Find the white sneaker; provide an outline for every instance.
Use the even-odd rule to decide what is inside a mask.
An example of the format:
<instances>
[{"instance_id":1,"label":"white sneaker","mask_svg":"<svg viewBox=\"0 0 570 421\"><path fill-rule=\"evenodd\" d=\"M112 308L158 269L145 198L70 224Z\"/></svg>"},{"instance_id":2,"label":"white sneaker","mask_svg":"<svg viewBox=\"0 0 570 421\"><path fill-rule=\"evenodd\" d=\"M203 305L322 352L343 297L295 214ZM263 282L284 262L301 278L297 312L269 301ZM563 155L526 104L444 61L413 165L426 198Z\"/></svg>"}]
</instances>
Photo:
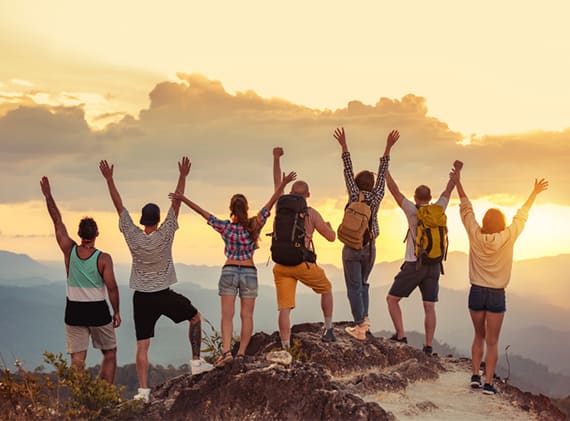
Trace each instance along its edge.
<instances>
[{"instance_id":1,"label":"white sneaker","mask_svg":"<svg viewBox=\"0 0 570 421\"><path fill-rule=\"evenodd\" d=\"M135 395L134 395L133 399L137 400L141 400L145 403L147 403L149 402L150 394L150 388L138 388L138 393Z\"/></svg>"},{"instance_id":2,"label":"white sneaker","mask_svg":"<svg viewBox=\"0 0 570 421\"><path fill-rule=\"evenodd\" d=\"M201 358L198 360L191 360L191 374L194 375L200 374L211 370L215 367L204 360Z\"/></svg>"}]
</instances>

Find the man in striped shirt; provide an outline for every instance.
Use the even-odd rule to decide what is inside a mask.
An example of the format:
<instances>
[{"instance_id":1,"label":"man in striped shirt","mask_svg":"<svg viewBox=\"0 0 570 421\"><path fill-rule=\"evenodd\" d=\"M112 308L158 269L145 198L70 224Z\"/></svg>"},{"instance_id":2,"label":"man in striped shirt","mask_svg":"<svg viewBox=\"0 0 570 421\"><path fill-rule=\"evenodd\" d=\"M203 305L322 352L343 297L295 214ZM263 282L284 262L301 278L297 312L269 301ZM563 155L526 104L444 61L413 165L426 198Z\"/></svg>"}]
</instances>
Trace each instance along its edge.
<instances>
[{"instance_id":1,"label":"man in striped shirt","mask_svg":"<svg viewBox=\"0 0 570 421\"><path fill-rule=\"evenodd\" d=\"M201 332L201 315L187 298L168 288L177 281L172 255L172 246L175 232L178 228L179 200L173 200L164 222L159 227L160 217L160 209L156 204L148 203L143 207L140 222L144 229L135 225L128 211L123 205L121 197L113 179L113 166L102 160L99 166L102 174L106 180L112 201L119 215L119 227L124 236L132 256L132 266L129 284L130 288L135 290L133 298L133 310L137 342L136 363L139 385L138 394L134 397L148 402L150 390L148 386L148 352L156 323L161 316L165 315L175 322L189 321L189 339L192 351L191 370L194 375L210 370L214 367L200 358ZM183 193L187 176L191 165L187 156L178 163L179 175L176 192Z\"/></svg>"},{"instance_id":2,"label":"man in striped shirt","mask_svg":"<svg viewBox=\"0 0 570 421\"><path fill-rule=\"evenodd\" d=\"M67 351L71 356L72 365L83 370L91 335L94 348L100 349L103 355L99 377L113 384L116 370L116 354L117 346L115 330L121 323L119 308L119 294L114 274L111 256L95 248L95 240L99 233L96 222L91 218L84 218L80 221L78 233L81 239L80 245L70 238L52 194L48 178L44 176L40 182L41 189L46 201L47 208L54 225L57 243L63 253L67 277L67 293L65 315ZM107 293L114 313L112 318L105 298Z\"/></svg>"}]
</instances>

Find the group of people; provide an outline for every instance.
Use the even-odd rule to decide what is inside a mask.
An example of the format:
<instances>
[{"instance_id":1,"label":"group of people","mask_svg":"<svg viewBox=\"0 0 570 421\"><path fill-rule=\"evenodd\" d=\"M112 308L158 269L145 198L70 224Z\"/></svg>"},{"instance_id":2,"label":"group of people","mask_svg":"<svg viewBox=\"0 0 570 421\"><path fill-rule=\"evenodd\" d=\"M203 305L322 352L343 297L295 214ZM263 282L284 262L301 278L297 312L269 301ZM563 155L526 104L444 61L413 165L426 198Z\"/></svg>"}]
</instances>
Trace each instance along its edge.
<instances>
[{"instance_id":1,"label":"group of people","mask_svg":"<svg viewBox=\"0 0 570 421\"><path fill-rule=\"evenodd\" d=\"M282 147L273 148L274 191L268 201L254 216L250 216L247 198L241 193L230 198L229 219L220 219L184 195L186 180L192 166L187 156L178 161L179 176L174 192L170 193L171 205L163 222L157 205L149 202L142 209L139 228L123 204L114 180L114 166L104 160L100 162L99 169L107 184L111 199L119 217L119 226L133 258L129 284L133 291L133 313L136 335L136 365L139 387L136 399L148 401L150 390L148 383L148 353L157 320L163 315L178 323L188 320L188 334L192 358L189 365L194 376L244 356L253 332L253 313L258 290L257 271L253 259L261 230L266 223L272 209L291 182L290 194L309 199L309 183L297 179L296 172L283 173L281 169ZM344 332L362 342L370 332L369 305L369 277L376 259L375 242L379 235L378 212L386 186L405 214L408 222L405 259L386 297L388 309L395 331L390 340L407 343L399 301L419 287L425 314L425 338L423 351L430 355L436 326L435 304L438 300L440 264L419 264L416 248L417 211L432 201L430 188L424 185L416 187L412 201L404 196L389 170L390 152L401 136L397 130L389 132L376 176L367 170L354 173L344 128L337 128L332 135L340 145L349 205L361 200L370 207L370 216L363 244L357 248L344 244L342 251L342 262L348 298L354 322ZM481 227L477 222L461 181L462 162L455 161L445 188L435 203L445 210L455 187L459 193L461 217L469 238L469 278L471 285L468 304L475 332L472 348L473 373L470 383L472 387L483 387L484 393L494 394L493 377L498 355L498 339L506 307L504 290L510 279L514 242L522 231L535 196L549 187L545 180L535 181L533 190L508 227L501 210L491 209L485 214ZM67 296L65 314L67 349L74 366L83 367L91 337L93 347L103 353L100 376L112 384L115 375L117 342L114 329L120 326L119 294L111 256L95 248L95 241L99 234L96 222L91 218L81 219L78 232L80 245L70 237L52 195L48 177L43 177L40 183L49 214L54 224L57 243L63 252L67 278ZM225 259L218 285L221 307L222 353L212 366L199 356L202 337L201 314L189 299L169 288L177 281L172 254L172 248L181 202L197 213L223 238ZM273 269L277 299L279 332L282 346L286 351L291 345L291 311L295 306L296 285L299 281L320 295L324 322L322 341L336 341L333 325L333 301L332 286L323 268L312 258L295 265L275 263ZM304 247L311 250L315 230L330 242L336 240L336 232L317 210L309 206L304 219ZM240 298L241 333L236 355L232 354L232 337L236 298ZM478 371L487 346L485 381L483 385ZM111 305L112 315L106 300L106 295Z\"/></svg>"}]
</instances>

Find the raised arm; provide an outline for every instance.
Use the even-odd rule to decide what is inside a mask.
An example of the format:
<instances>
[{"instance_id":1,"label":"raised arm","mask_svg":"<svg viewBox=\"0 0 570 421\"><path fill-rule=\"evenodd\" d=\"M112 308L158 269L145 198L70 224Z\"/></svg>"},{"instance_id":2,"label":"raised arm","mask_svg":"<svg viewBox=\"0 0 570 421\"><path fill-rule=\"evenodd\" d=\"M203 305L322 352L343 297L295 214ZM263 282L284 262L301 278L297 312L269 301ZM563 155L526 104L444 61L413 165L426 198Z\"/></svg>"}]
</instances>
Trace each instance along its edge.
<instances>
[{"instance_id":1,"label":"raised arm","mask_svg":"<svg viewBox=\"0 0 570 421\"><path fill-rule=\"evenodd\" d=\"M386 171L386 184L390 192L394 198L394 199L399 206L402 206L402 203L405 197L404 196L400 191L395 181L392 177L390 171L388 171L390 170Z\"/></svg>"},{"instance_id":2,"label":"raised arm","mask_svg":"<svg viewBox=\"0 0 570 421\"><path fill-rule=\"evenodd\" d=\"M113 310L113 327L116 328L120 326L121 322L119 303L119 292L114 273L112 259L110 255L106 253L101 253L100 258L102 269L102 275L107 291L108 296Z\"/></svg>"},{"instance_id":3,"label":"raised arm","mask_svg":"<svg viewBox=\"0 0 570 421\"><path fill-rule=\"evenodd\" d=\"M456 187L460 199L464 199L462 198L468 199L461 182L461 176L460 178L461 171L463 164L459 161L455 161L454 163L454 167L451 172L450 175L450 181L452 181Z\"/></svg>"},{"instance_id":4,"label":"raised arm","mask_svg":"<svg viewBox=\"0 0 570 421\"><path fill-rule=\"evenodd\" d=\"M550 183L543 178L539 180L535 178L534 187L528 198L523 205L523 207L525 207L530 208L533 204L535 199L538 194L548 189Z\"/></svg>"},{"instance_id":5,"label":"raised arm","mask_svg":"<svg viewBox=\"0 0 570 421\"><path fill-rule=\"evenodd\" d=\"M345 132L343 127L335 129L333 136L337 141L341 147L342 151L341 157L343 162L343 172L345 183L349 197L349 201L357 200L359 193L359 189L354 179L354 175L352 163L350 154L348 149Z\"/></svg>"},{"instance_id":6,"label":"raised arm","mask_svg":"<svg viewBox=\"0 0 570 421\"><path fill-rule=\"evenodd\" d=\"M297 176L296 172L291 172L285 176L284 172L282 175L280 184L278 185L273 194L269 200L264 207L267 211L270 211L278 199L283 193L286 185L295 180Z\"/></svg>"},{"instance_id":7,"label":"raised arm","mask_svg":"<svg viewBox=\"0 0 570 421\"><path fill-rule=\"evenodd\" d=\"M178 163L179 172L179 176L175 192L183 195L185 190L186 177L188 176L191 167L191 163L188 157L184 156ZM179 214L180 204L180 200L172 199L172 207L174 210L176 218Z\"/></svg>"},{"instance_id":8,"label":"raised arm","mask_svg":"<svg viewBox=\"0 0 570 421\"><path fill-rule=\"evenodd\" d=\"M282 174L280 164L280 157L284 155L284 151L282 147L275 147L273 150L273 173L274 187L274 191L277 191L282 181Z\"/></svg>"},{"instance_id":9,"label":"raised arm","mask_svg":"<svg viewBox=\"0 0 570 421\"><path fill-rule=\"evenodd\" d=\"M113 177L114 165L109 165L106 160L102 160L99 164L99 168L102 174L106 181L112 201L116 209L119 216L124 209L121 197L115 185Z\"/></svg>"},{"instance_id":10,"label":"raised arm","mask_svg":"<svg viewBox=\"0 0 570 421\"><path fill-rule=\"evenodd\" d=\"M446 186L444 190L441 195L441 196L445 197L449 199L453 190L455 186L455 181L453 177L450 177ZM454 170L458 172L459 175L459 173L463 165L464 164L460 161L456 160L453 164Z\"/></svg>"},{"instance_id":11,"label":"raised arm","mask_svg":"<svg viewBox=\"0 0 570 421\"><path fill-rule=\"evenodd\" d=\"M54 224L55 232L57 242L60 248L66 257L66 267L68 263L67 259L74 245L76 244L69 236L61 216L51 192L51 189L48 178L44 176L40 182L41 190L45 198L48 212Z\"/></svg>"},{"instance_id":12,"label":"raised arm","mask_svg":"<svg viewBox=\"0 0 570 421\"><path fill-rule=\"evenodd\" d=\"M181 202L185 204L200 215L207 221L212 214L211 214L203 209L198 205L192 201L182 194L174 192L175 193L169 193L169 198L173 200L173 201L177 201Z\"/></svg>"},{"instance_id":13,"label":"raised arm","mask_svg":"<svg viewBox=\"0 0 570 421\"><path fill-rule=\"evenodd\" d=\"M338 142L341 147L342 153L346 153L349 152L348 149L346 139L345 132L343 127L339 128L337 128L334 133L333 136Z\"/></svg>"},{"instance_id":14,"label":"raised arm","mask_svg":"<svg viewBox=\"0 0 570 421\"><path fill-rule=\"evenodd\" d=\"M391 148L395 145L398 140L400 135L398 130L392 130L387 137L384 153L380 160L379 168L375 186L373 191L375 196L380 200L384 197L384 190L386 175L388 168Z\"/></svg>"}]
</instances>

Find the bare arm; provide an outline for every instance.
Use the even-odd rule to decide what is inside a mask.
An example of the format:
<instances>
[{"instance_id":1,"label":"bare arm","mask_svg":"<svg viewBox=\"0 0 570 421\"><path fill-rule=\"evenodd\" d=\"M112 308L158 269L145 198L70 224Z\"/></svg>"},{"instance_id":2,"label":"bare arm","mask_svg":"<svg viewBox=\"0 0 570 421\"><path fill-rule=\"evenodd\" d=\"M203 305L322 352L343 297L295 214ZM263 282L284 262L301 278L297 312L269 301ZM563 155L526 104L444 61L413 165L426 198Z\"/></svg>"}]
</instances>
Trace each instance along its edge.
<instances>
[{"instance_id":1,"label":"bare arm","mask_svg":"<svg viewBox=\"0 0 570 421\"><path fill-rule=\"evenodd\" d=\"M449 199L453 190L455 186L455 181L454 177L450 177L446 186L445 190L442 192L441 196L445 197ZM458 177L463 165L464 164L460 161L456 160L453 165L454 169L452 170L457 172Z\"/></svg>"},{"instance_id":2,"label":"bare arm","mask_svg":"<svg viewBox=\"0 0 570 421\"><path fill-rule=\"evenodd\" d=\"M292 181L296 179L297 174L295 172L291 172L285 176L284 172L280 183L275 190L273 194L269 200L264 207L267 211L270 211L278 199L283 193L285 186Z\"/></svg>"},{"instance_id":3,"label":"bare arm","mask_svg":"<svg viewBox=\"0 0 570 421\"><path fill-rule=\"evenodd\" d=\"M114 165L109 165L106 160L102 160L99 164L99 168L103 176L106 180L110 195L113 203L116 209L119 216L124 209L121 197L115 185L113 177Z\"/></svg>"},{"instance_id":4,"label":"bare arm","mask_svg":"<svg viewBox=\"0 0 570 421\"><path fill-rule=\"evenodd\" d=\"M450 180L452 180L456 187L460 199L464 199L462 198L468 199L468 198L462 185L461 181L461 177L460 177L462 165L457 167L454 163L454 167L452 170L450 174Z\"/></svg>"},{"instance_id":5,"label":"bare arm","mask_svg":"<svg viewBox=\"0 0 570 421\"><path fill-rule=\"evenodd\" d=\"M183 194L174 192L169 194L169 197L174 201L176 200L185 204L200 215L205 219L208 220L209 218L212 214L208 212L203 209L198 205L189 199L185 196Z\"/></svg>"},{"instance_id":6,"label":"bare arm","mask_svg":"<svg viewBox=\"0 0 570 421\"><path fill-rule=\"evenodd\" d=\"M282 181L282 174L280 164L280 157L284 155L284 150L280 147L275 147L273 150L273 173L274 187L274 191L277 191Z\"/></svg>"},{"instance_id":7,"label":"bare arm","mask_svg":"<svg viewBox=\"0 0 570 421\"><path fill-rule=\"evenodd\" d=\"M386 185L387 185L390 192L394 198L394 199L399 206L402 206L402 203L405 197L404 196L400 191L395 181L392 177L390 171L386 171Z\"/></svg>"},{"instance_id":8,"label":"bare arm","mask_svg":"<svg viewBox=\"0 0 570 421\"><path fill-rule=\"evenodd\" d=\"M388 135L386 142L385 150L383 156L390 156L390 152L392 147L395 145L398 140L400 136L399 131L397 130L392 130Z\"/></svg>"},{"instance_id":9,"label":"bare arm","mask_svg":"<svg viewBox=\"0 0 570 421\"><path fill-rule=\"evenodd\" d=\"M114 273L113 268L113 264L112 259L110 255L106 253L102 253L100 257L102 264L103 268L102 273L103 278L107 291L108 296L113 310L113 327L116 328L120 326L121 322L120 312L119 307L119 292Z\"/></svg>"},{"instance_id":10,"label":"bare arm","mask_svg":"<svg viewBox=\"0 0 570 421\"><path fill-rule=\"evenodd\" d=\"M178 163L179 172L179 176L177 184L175 191L177 193L184 194L185 188L186 178L190 171L191 163L188 157L184 156ZM174 210L175 215L177 218L179 214L180 204L180 200L172 199L172 207Z\"/></svg>"},{"instance_id":11,"label":"bare arm","mask_svg":"<svg viewBox=\"0 0 570 421\"><path fill-rule=\"evenodd\" d=\"M539 180L535 178L534 187L528 198L523 205L523 207L527 207L530 208L533 204L535 199L538 194L548 189L550 183L543 178Z\"/></svg>"},{"instance_id":12,"label":"bare arm","mask_svg":"<svg viewBox=\"0 0 570 421\"><path fill-rule=\"evenodd\" d=\"M48 212L54 224L55 232L57 242L60 248L66 257L68 257L74 245L76 244L69 236L61 216L51 192L51 189L48 178L44 176L40 182L41 190L45 198ZM66 267L68 262L66 261Z\"/></svg>"}]
</instances>

